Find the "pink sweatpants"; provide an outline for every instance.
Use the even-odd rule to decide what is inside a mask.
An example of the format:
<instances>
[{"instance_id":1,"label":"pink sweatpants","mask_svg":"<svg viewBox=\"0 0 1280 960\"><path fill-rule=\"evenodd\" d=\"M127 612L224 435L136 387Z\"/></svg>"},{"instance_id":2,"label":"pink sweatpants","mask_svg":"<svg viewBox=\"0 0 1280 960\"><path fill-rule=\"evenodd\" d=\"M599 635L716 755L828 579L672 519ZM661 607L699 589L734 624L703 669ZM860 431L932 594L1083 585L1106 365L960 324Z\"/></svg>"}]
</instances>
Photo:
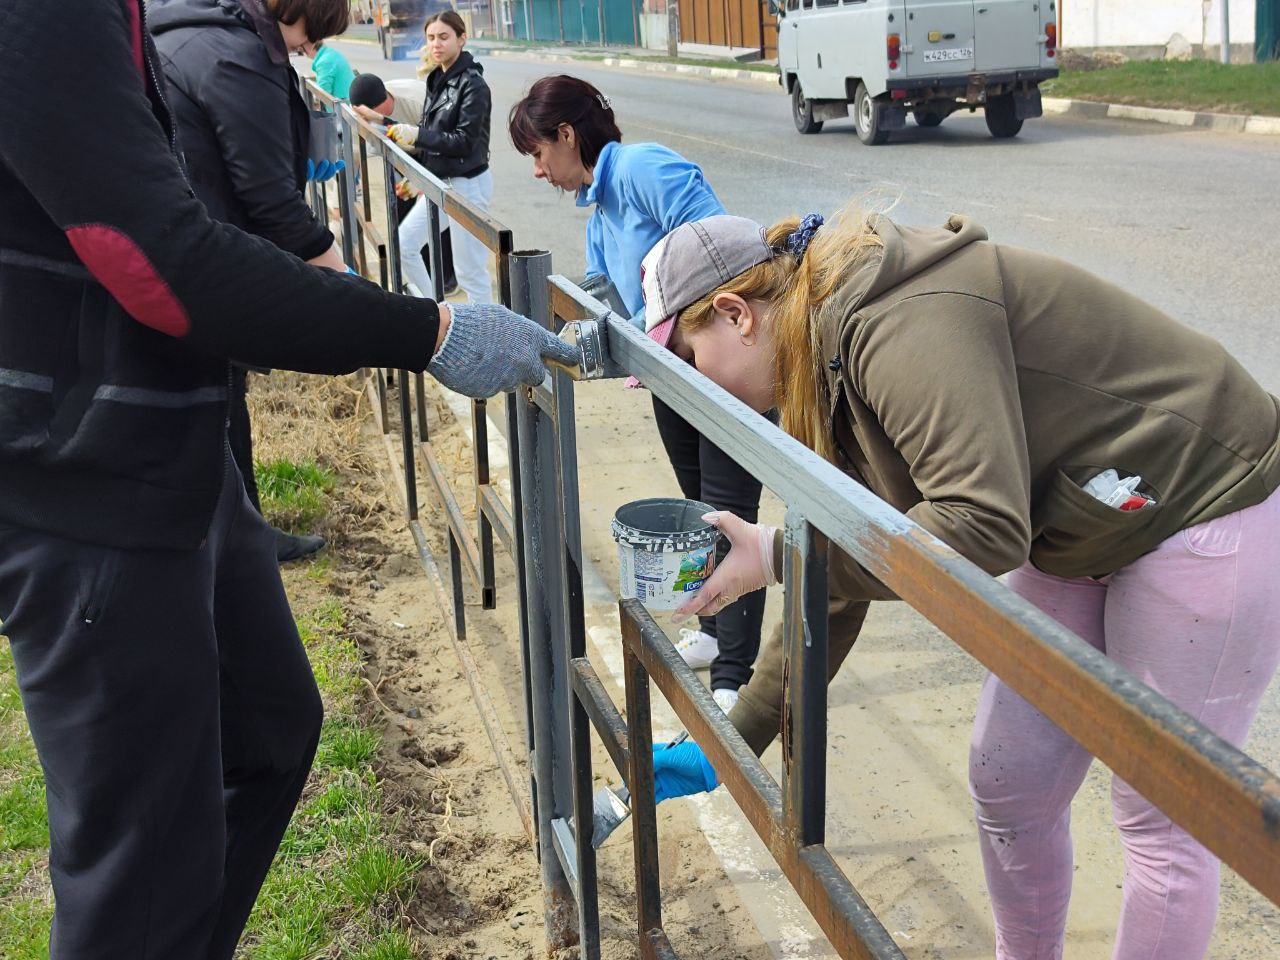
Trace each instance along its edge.
<instances>
[{"instance_id":1,"label":"pink sweatpants","mask_svg":"<svg viewBox=\"0 0 1280 960\"><path fill-rule=\"evenodd\" d=\"M1026 565L1009 576L1010 587L1235 746L1242 745L1280 657L1280 500L1279 491L1262 504L1187 529L1169 538L1151 553L1103 580L1057 578ZM970 777L985 871L995 917L998 960L1061 960L1073 869L1069 806L1086 775L1092 756L992 674L982 690L971 746ZM1112 778L1112 809L1125 851L1123 901L1114 950L1115 960L1202 960L1217 917L1220 866L1216 858L1118 777Z\"/></svg>"}]
</instances>

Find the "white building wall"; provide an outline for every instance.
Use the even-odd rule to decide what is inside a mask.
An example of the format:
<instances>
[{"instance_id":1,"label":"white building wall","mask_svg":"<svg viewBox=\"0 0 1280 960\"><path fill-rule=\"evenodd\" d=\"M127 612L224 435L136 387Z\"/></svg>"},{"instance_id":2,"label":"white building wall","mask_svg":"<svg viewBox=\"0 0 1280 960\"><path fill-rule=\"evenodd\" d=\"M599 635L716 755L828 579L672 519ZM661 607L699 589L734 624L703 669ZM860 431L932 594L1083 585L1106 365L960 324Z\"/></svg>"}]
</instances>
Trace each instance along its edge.
<instances>
[{"instance_id":1,"label":"white building wall","mask_svg":"<svg viewBox=\"0 0 1280 960\"><path fill-rule=\"evenodd\" d=\"M1220 4L1226 0L1057 0L1061 19L1062 45L1066 47L1112 47L1164 45L1177 32L1193 44L1220 45ZM1229 39L1232 45L1252 43L1254 39L1255 0L1229 0Z\"/></svg>"}]
</instances>

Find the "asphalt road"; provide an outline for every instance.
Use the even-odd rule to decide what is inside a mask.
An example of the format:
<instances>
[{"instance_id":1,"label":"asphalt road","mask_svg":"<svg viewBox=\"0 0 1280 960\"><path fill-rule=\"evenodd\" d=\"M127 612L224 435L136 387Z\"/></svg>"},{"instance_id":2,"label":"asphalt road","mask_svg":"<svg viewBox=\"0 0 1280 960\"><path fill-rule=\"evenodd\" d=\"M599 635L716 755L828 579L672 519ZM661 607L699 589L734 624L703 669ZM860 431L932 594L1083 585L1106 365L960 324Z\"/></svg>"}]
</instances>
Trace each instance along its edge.
<instances>
[{"instance_id":1,"label":"asphalt road","mask_svg":"<svg viewBox=\"0 0 1280 960\"><path fill-rule=\"evenodd\" d=\"M853 200L894 205L895 218L935 225L954 212L971 216L998 241L1050 251L1123 285L1184 322L1222 340L1268 389L1280 393L1280 202L1280 141L1135 122L1055 119L1031 120L1013 142L990 139L981 115L955 115L933 131L910 126L885 147L861 146L847 120L806 138L793 129L787 97L774 87L493 57L483 59L494 97L494 215L514 230L517 247L551 249L557 273L582 275L584 208L530 176L531 163L512 149L503 124L512 103L541 74L566 71L588 78L611 97L626 141L659 141L700 163L728 210L766 222L791 212L831 212ZM857 649L830 692L828 845L910 957L990 957L991 929L965 785L965 745L983 669L902 604L877 604ZM637 398L598 394L597 409L579 409L584 517L607 512L624 499L661 493L669 472ZM1109 957L1119 897L1120 852L1109 820L1107 773L1096 764L1074 811L1078 881L1069 923L1068 956L1090 960ZM830 954L785 891L722 791L693 805L735 882L759 908L752 916L778 957L824 957ZM1213 958L1244 960L1273 956L1280 945L1280 912L1228 874ZM1280 767L1280 690L1273 686L1247 749L1274 769ZM372 45L340 44L357 68L387 77L412 75L414 63L386 64ZM605 561L596 577L601 610L610 607L607 535L584 528L584 551Z\"/></svg>"},{"instance_id":2,"label":"asphalt road","mask_svg":"<svg viewBox=\"0 0 1280 960\"><path fill-rule=\"evenodd\" d=\"M559 272L581 272L585 210L530 176L531 163L514 151L504 129L507 111L535 78L568 70L593 82L610 96L626 142L659 141L699 163L728 210L766 222L791 212L831 212L856 199L895 204L894 216L919 224L941 223L951 212L971 216L998 241L1044 250L1076 262L1152 301L1177 318L1220 339L1267 385L1280 391L1280 144L1273 138L1215 133L1141 122L1046 119L1028 121L1018 139L998 142L988 135L982 114L956 114L932 131L909 126L884 147L865 147L856 139L851 121L829 122L819 135L801 136L791 124L789 99L773 86L672 77L579 64L566 65L492 57L482 59L494 95L493 162L495 181L494 214L515 231L518 245L553 249ZM387 76L412 76L413 63L383 61L371 44L341 44L357 69Z\"/></svg>"}]
</instances>

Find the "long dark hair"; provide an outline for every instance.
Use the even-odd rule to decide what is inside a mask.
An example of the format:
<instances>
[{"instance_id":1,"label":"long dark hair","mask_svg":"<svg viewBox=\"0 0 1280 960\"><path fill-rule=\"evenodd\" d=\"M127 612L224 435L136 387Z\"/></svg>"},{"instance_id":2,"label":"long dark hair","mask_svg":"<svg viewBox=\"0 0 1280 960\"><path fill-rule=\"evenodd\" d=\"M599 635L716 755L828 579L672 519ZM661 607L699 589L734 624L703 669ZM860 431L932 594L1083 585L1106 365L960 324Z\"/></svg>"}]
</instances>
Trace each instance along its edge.
<instances>
[{"instance_id":1,"label":"long dark hair","mask_svg":"<svg viewBox=\"0 0 1280 960\"><path fill-rule=\"evenodd\" d=\"M586 167L593 167L603 147L610 142L620 142L622 137L608 99L593 85L579 78L563 74L544 77L534 83L526 96L512 107L508 120L509 133L515 147L522 154L530 156L541 142L556 141L560 124L569 124L575 132L581 160Z\"/></svg>"},{"instance_id":2,"label":"long dark hair","mask_svg":"<svg viewBox=\"0 0 1280 960\"><path fill-rule=\"evenodd\" d=\"M452 9L439 12L428 17L424 23L423 30L425 35L426 28L433 23L440 22L450 27L455 33L460 38L466 35L465 21Z\"/></svg>"}]
</instances>

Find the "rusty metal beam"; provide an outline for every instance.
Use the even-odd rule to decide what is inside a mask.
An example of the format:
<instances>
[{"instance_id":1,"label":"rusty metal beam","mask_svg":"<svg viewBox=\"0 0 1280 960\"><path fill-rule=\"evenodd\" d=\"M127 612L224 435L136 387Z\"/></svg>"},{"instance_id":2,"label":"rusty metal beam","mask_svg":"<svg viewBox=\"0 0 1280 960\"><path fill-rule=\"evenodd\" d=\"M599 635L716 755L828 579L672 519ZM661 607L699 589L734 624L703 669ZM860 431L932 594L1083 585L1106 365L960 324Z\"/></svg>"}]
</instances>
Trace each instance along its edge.
<instances>
[{"instance_id":1,"label":"rusty metal beam","mask_svg":"<svg viewBox=\"0 0 1280 960\"><path fill-rule=\"evenodd\" d=\"M584 656L571 661L571 680L574 692L586 711L596 732L603 743L620 775L628 783L630 776L630 740L625 720L617 709L591 663Z\"/></svg>"}]
</instances>

